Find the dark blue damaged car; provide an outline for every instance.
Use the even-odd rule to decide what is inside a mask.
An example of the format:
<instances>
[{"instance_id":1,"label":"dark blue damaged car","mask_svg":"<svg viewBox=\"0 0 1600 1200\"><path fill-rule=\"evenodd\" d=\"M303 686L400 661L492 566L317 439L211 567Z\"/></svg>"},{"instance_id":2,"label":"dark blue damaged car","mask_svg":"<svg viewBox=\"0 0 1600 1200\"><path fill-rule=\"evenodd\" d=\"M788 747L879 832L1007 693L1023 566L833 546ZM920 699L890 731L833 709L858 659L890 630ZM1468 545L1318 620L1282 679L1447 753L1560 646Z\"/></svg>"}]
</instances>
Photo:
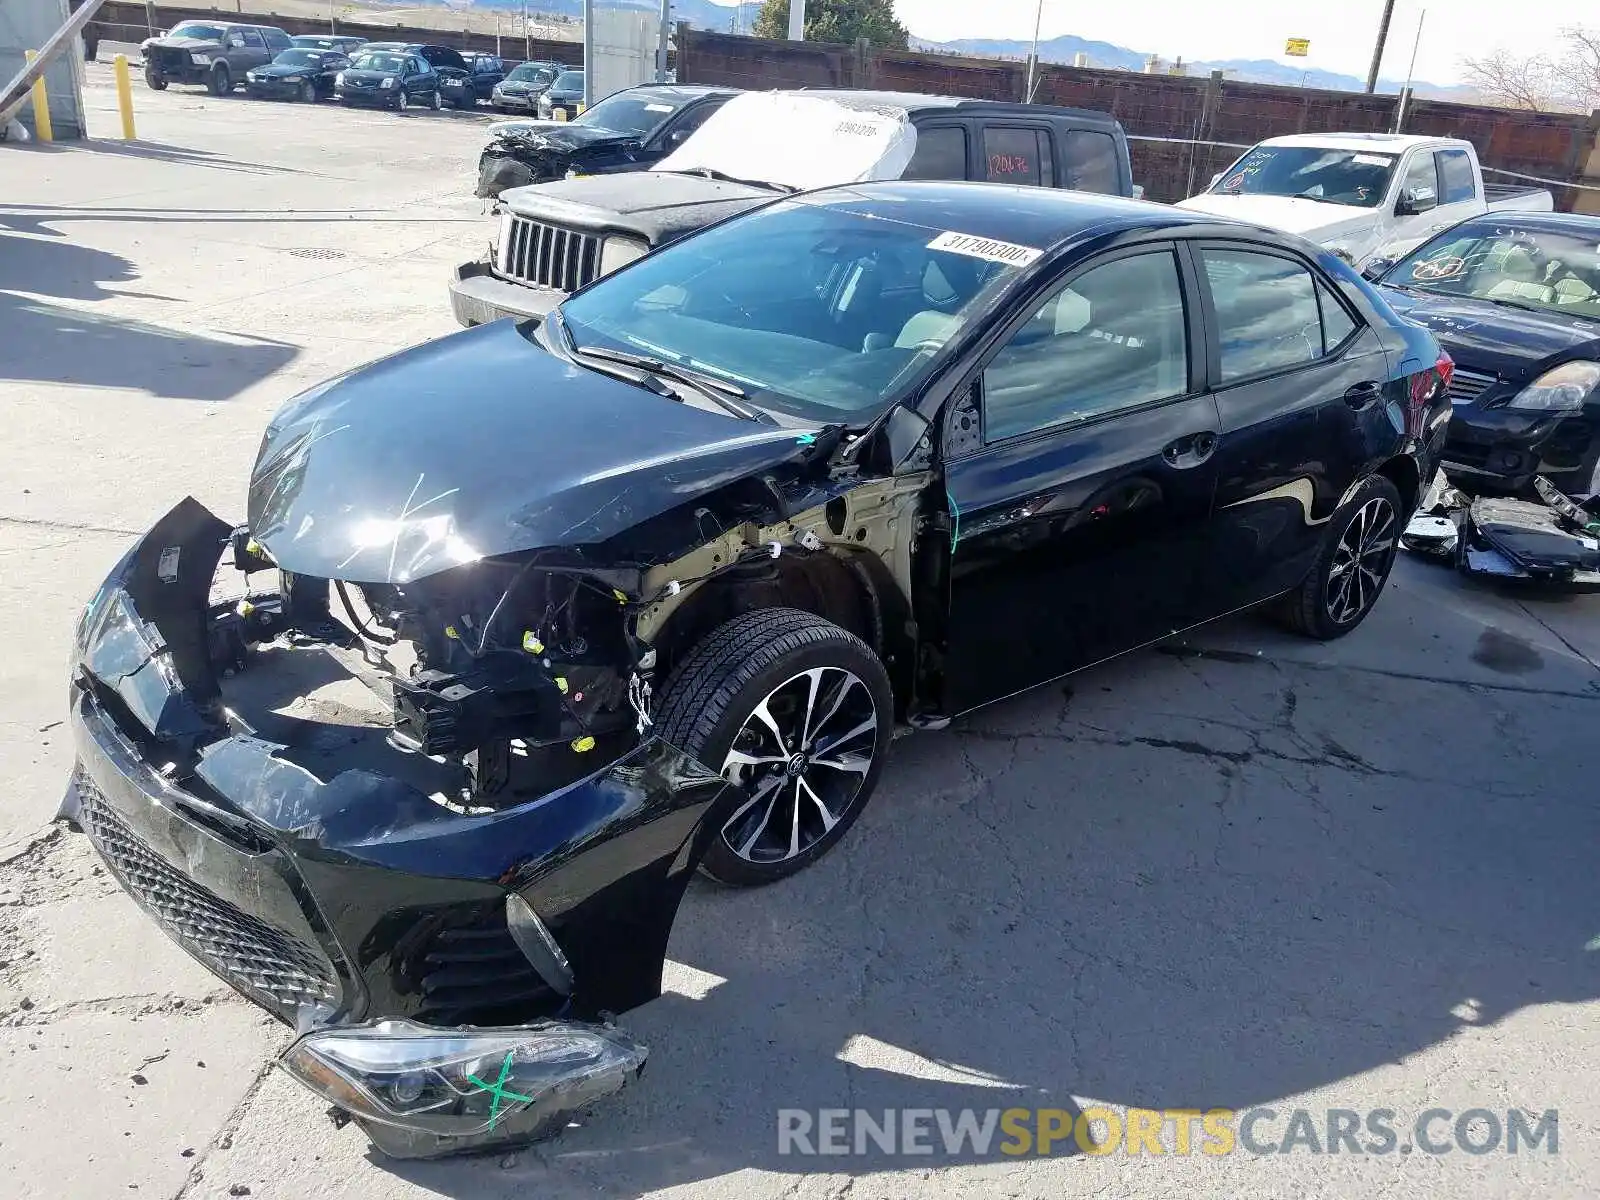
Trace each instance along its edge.
<instances>
[{"instance_id":1,"label":"dark blue damaged car","mask_svg":"<svg viewBox=\"0 0 1600 1200\"><path fill-rule=\"evenodd\" d=\"M1337 258L1297 239L1156 205L1047 189L940 183L867 183L785 198L676 242L573 294L541 323L499 321L415 348L330 381L291 401L267 427L237 526L184 499L128 551L81 616L69 694L78 761L63 809L134 898L196 959L299 1031L284 1064L392 1155L437 1155L531 1138L634 1076L646 1051L607 1020L658 995L670 925L692 872L735 886L771 882L818 860L846 834L874 793L896 724L922 728L1225 613L1260 604L1316 639L1349 634L1375 605L1448 424L1450 360Z\"/></svg>"}]
</instances>

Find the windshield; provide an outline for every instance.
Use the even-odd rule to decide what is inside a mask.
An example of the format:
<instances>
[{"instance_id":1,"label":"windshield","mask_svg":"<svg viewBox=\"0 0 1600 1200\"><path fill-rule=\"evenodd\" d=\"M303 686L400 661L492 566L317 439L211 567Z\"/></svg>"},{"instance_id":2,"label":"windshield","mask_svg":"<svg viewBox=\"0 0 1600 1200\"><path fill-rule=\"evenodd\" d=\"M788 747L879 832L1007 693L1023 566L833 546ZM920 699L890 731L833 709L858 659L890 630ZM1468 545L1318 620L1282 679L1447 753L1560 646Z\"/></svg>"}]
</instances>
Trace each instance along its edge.
<instances>
[{"instance_id":1,"label":"windshield","mask_svg":"<svg viewBox=\"0 0 1600 1200\"><path fill-rule=\"evenodd\" d=\"M624 91L609 96L590 107L580 118L584 124L597 126L642 138L647 137L682 106L682 102L672 99L663 99L657 94ZM553 90L559 90L562 84L558 80Z\"/></svg>"},{"instance_id":2,"label":"windshield","mask_svg":"<svg viewBox=\"0 0 1600 1200\"><path fill-rule=\"evenodd\" d=\"M206 40L221 41L223 37L223 30L218 26L195 22L181 22L170 31L169 36L174 37L182 37Z\"/></svg>"},{"instance_id":3,"label":"windshield","mask_svg":"<svg viewBox=\"0 0 1600 1200\"><path fill-rule=\"evenodd\" d=\"M291 66L299 66L320 65L325 59L333 56L324 51L304 49L291 49L279 53L273 60L275 64Z\"/></svg>"},{"instance_id":4,"label":"windshield","mask_svg":"<svg viewBox=\"0 0 1600 1200\"><path fill-rule=\"evenodd\" d=\"M515 68L507 77L508 80L522 81L541 84L547 83L554 78L557 73L555 69L524 63Z\"/></svg>"},{"instance_id":5,"label":"windshield","mask_svg":"<svg viewBox=\"0 0 1600 1200\"><path fill-rule=\"evenodd\" d=\"M939 350L995 298L1020 268L945 249L931 249L930 243L962 240L953 233L850 210L848 199L812 199L780 202L668 246L568 299L560 311L574 343L649 356L717 376L744 388L754 406L810 420L857 424L870 419L926 374Z\"/></svg>"},{"instance_id":6,"label":"windshield","mask_svg":"<svg viewBox=\"0 0 1600 1200\"><path fill-rule=\"evenodd\" d=\"M385 53L369 53L360 55L352 61L352 65L355 69L399 73L404 66L406 60L404 55Z\"/></svg>"},{"instance_id":7,"label":"windshield","mask_svg":"<svg viewBox=\"0 0 1600 1200\"><path fill-rule=\"evenodd\" d=\"M1301 146L1256 146L1226 170L1208 192L1214 195L1268 195L1306 198L1355 207L1375 207L1384 200L1397 160L1395 155Z\"/></svg>"},{"instance_id":8,"label":"windshield","mask_svg":"<svg viewBox=\"0 0 1600 1200\"><path fill-rule=\"evenodd\" d=\"M1419 248L1384 275L1382 282L1450 296L1503 301L1525 307L1600 320L1600 235L1521 228L1513 225L1480 224L1460 227Z\"/></svg>"}]
</instances>

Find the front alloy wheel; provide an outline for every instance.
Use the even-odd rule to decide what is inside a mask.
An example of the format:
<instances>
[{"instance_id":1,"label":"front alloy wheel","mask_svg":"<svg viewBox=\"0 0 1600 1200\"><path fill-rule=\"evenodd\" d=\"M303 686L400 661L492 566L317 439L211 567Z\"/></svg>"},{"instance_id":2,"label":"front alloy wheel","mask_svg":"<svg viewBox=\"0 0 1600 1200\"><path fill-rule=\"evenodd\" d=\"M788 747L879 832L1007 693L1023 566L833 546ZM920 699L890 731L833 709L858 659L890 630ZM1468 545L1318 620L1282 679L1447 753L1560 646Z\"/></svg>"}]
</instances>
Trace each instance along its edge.
<instances>
[{"instance_id":1,"label":"front alloy wheel","mask_svg":"<svg viewBox=\"0 0 1600 1200\"><path fill-rule=\"evenodd\" d=\"M404 113L408 112L410 105L408 95L403 88L398 91L395 108L397 112Z\"/></svg>"},{"instance_id":2,"label":"front alloy wheel","mask_svg":"<svg viewBox=\"0 0 1600 1200\"><path fill-rule=\"evenodd\" d=\"M716 628L688 654L666 684L653 732L735 784L706 819L716 829L702 864L703 872L721 883L744 886L773 882L808 866L838 842L864 809L877 783L892 733L893 696L883 663L858 637L814 614L784 607L747 612Z\"/></svg>"}]
</instances>

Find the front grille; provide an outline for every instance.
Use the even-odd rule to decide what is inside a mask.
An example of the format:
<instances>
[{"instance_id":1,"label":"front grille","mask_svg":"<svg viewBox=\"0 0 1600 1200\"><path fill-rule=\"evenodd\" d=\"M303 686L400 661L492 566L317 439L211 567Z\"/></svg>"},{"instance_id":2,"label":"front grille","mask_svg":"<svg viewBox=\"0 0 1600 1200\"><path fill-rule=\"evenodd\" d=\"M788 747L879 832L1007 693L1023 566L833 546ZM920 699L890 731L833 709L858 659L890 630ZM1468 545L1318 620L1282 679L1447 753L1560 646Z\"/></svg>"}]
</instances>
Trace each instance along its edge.
<instances>
[{"instance_id":1,"label":"front grille","mask_svg":"<svg viewBox=\"0 0 1600 1200\"><path fill-rule=\"evenodd\" d=\"M133 833L88 776L80 772L77 779L82 825L118 881L185 948L222 977L267 1008L289 1017L304 1005L337 1007L340 988L325 957L302 939L246 913L174 869Z\"/></svg>"},{"instance_id":2,"label":"front grille","mask_svg":"<svg viewBox=\"0 0 1600 1200\"><path fill-rule=\"evenodd\" d=\"M601 238L513 215L508 236L503 244L502 259L497 265L499 274L522 283L570 292L590 282L598 273Z\"/></svg>"},{"instance_id":3,"label":"front grille","mask_svg":"<svg viewBox=\"0 0 1600 1200\"><path fill-rule=\"evenodd\" d=\"M1465 369L1457 366L1453 372L1448 390L1449 399L1455 404L1464 404L1473 402L1484 392L1498 383L1497 375Z\"/></svg>"},{"instance_id":4,"label":"front grille","mask_svg":"<svg viewBox=\"0 0 1600 1200\"><path fill-rule=\"evenodd\" d=\"M191 58L189 52L185 50L171 47L153 47L157 63L163 70L172 71L182 71L188 69L191 65Z\"/></svg>"},{"instance_id":5,"label":"front grille","mask_svg":"<svg viewBox=\"0 0 1600 1200\"><path fill-rule=\"evenodd\" d=\"M502 905L497 905L470 924L436 929L428 939L420 957L421 1006L416 1019L446 1026L470 1020L480 1024L491 1018L513 1021L558 1010L562 1000L541 978L511 937Z\"/></svg>"}]
</instances>

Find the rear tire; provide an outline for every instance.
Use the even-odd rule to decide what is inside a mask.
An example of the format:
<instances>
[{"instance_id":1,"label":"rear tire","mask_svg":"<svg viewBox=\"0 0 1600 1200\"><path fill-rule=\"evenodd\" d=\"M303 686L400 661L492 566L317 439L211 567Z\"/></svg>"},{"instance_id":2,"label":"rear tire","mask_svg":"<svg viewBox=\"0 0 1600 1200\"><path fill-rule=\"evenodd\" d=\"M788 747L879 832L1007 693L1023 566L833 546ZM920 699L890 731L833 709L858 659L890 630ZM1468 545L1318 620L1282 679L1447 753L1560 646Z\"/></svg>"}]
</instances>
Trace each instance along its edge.
<instances>
[{"instance_id":1,"label":"rear tire","mask_svg":"<svg viewBox=\"0 0 1600 1200\"><path fill-rule=\"evenodd\" d=\"M436 89L430 93L428 105L431 110L436 112L441 110L442 106L442 96L440 90Z\"/></svg>"},{"instance_id":2,"label":"rear tire","mask_svg":"<svg viewBox=\"0 0 1600 1200\"><path fill-rule=\"evenodd\" d=\"M723 885L748 886L770 883L805 868L837 844L859 816L875 789L891 739L894 700L882 662L860 638L814 614L785 607L747 612L714 629L682 661L669 679L655 717L656 734L740 786L706 816L716 829L700 870Z\"/></svg>"},{"instance_id":3,"label":"rear tire","mask_svg":"<svg viewBox=\"0 0 1600 1200\"><path fill-rule=\"evenodd\" d=\"M224 62L214 67L208 77L207 83L208 89L213 96L220 97L230 94L233 90L233 84L229 67Z\"/></svg>"},{"instance_id":4,"label":"rear tire","mask_svg":"<svg viewBox=\"0 0 1600 1200\"><path fill-rule=\"evenodd\" d=\"M1391 480L1376 474L1363 482L1350 500L1335 513L1328 523L1324 547L1313 569L1296 589L1278 600L1277 614L1283 624L1294 632L1316 640L1332 640L1348 634L1365 620L1382 592L1393 565L1403 524L1401 497Z\"/></svg>"}]
</instances>

